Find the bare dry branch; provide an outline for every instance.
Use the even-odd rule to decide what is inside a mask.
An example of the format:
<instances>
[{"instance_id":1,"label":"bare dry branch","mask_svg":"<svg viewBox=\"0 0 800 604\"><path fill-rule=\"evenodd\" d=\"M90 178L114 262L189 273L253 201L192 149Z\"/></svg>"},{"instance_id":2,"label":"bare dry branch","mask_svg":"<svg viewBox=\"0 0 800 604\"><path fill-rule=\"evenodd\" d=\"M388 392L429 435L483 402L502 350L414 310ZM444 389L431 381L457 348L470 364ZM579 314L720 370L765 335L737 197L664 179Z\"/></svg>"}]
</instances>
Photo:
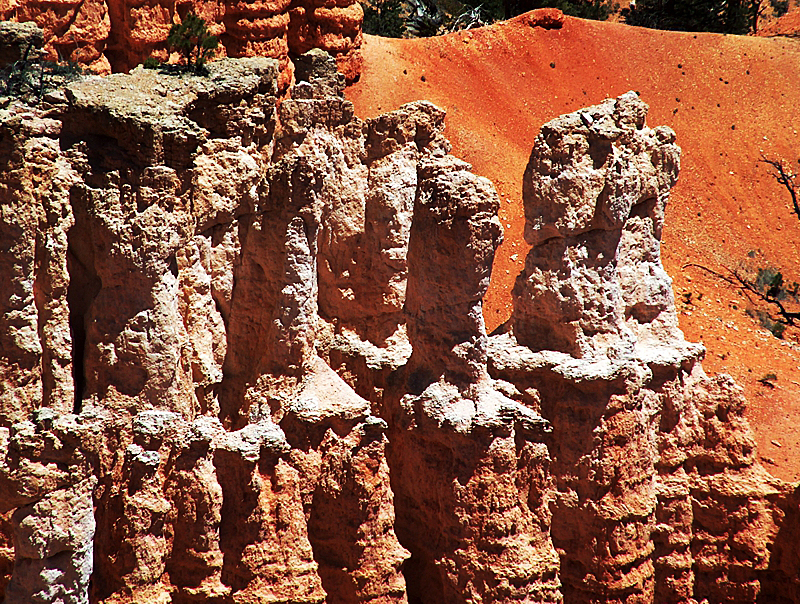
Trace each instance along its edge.
<instances>
[{"instance_id":1,"label":"bare dry branch","mask_svg":"<svg viewBox=\"0 0 800 604\"><path fill-rule=\"evenodd\" d=\"M776 308L779 316L788 324L794 326L800 318L800 312L790 311L776 295L772 294L770 290L765 291L759 288L756 283L739 272L728 267L723 267L731 276L726 275L700 264L694 263L686 263L682 268L692 267L700 269L736 287L744 292L751 304L754 304L751 294L755 296L760 300L769 304Z\"/></svg>"},{"instance_id":2,"label":"bare dry branch","mask_svg":"<svg viewBox=\"0 0 800 604\"><path fill-rule=\"evenodd\" d=\"M798 185L796 181L797 175L792 172L790 168L784 164L783 160L772 159L762 155L760 162L768 165L772 167L771 175L775 178L777 182L785 187L791 196L794 212L800 220L800 200L798 200Z\"/></svg>"}]
</instances>

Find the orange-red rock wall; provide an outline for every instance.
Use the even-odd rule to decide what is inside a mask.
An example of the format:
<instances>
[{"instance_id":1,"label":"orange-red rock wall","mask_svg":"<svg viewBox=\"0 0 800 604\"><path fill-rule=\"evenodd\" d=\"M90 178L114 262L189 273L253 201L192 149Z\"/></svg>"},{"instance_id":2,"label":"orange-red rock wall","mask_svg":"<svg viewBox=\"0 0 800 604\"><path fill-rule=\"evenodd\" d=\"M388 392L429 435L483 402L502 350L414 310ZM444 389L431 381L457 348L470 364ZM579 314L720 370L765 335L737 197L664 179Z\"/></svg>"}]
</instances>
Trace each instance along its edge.
<instances>
[{"instance_id":1,"label":"orange-red rock wall","mask_svg":"<svg viewBox=\"0 0 800 604\"><path fill-rule=\"evenodd\" d=\"M49 60L73 61L102 74L128 71L151 56L164 60L168 59L166 39L171 26L193 11L207 22L211 33L219 37L220 44L217 56L242 57L260 56L279 59L281 71L280 89L285 90L291 81L292 69L289 57L304 53L313 48L323 49L335 57L339 68L350 82L360 75L363 10L356 0L301 0L213 1L145 2L125 0L62 0L52 2L1 0L0 19L19 22L33 21L44 30L46 54Z\"/></svg>"}]
</instances>

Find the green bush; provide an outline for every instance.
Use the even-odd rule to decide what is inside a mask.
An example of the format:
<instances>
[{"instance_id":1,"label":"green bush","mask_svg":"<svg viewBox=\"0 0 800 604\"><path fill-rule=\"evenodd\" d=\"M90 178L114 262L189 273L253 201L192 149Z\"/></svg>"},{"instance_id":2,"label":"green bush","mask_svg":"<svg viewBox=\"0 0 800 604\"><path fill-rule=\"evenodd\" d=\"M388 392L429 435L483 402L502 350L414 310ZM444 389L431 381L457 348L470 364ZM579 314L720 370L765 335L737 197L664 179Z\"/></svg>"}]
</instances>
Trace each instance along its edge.
<instances>
[{"instance_id":1,"label":"green bush","mask_svg":"<svg viewBox=\"0 0 800 604\"><path fill-rule=\"evenodd\" d=\"M733 273L739 283L745 291L755 295L761 302L768 305L769 311L758 308L753 308L747 311L750 316L758 319L759 323L776 337L782 339L787 326L796 324L800 316L800 283L787 281L781 271L771 266L763 266L756 268L749 262L744 263ZM752 252L747 256L752 259L758 258L763 260L758 253Z\"/></svg>"},{"instance_id":2,"label":"green bush","mask_svg":"<svg viewBox=\"0 0 800 604\"><path fill-rule=\"evenodd\" d=\"M770 0L770 4L775 17L780 17L787 13L789 9L789 0Z\"/></svg>"},{"instance_id":3,"label":"green bush","mask_svg":"<svg viewBox=\"0 0 800 604\"><path fill-rule=\"evenodd\" d=\"M398 38L402 37L405 30L405 22L402 16L403 7L400 0L375 0L369 3L362 2L362 7L364 11L363 31L368 34L394 38Z\"/></svg>"},{"instance_id":4,"label":"green bush","mask_svg":"<svg viewBox=\"0 0 800 604\"><path fill-rule=\"evenodd\" d=\"M606 20L613 11L619 6L610 0L505 0L505 17L509 18L538 8L556 8L568 15L586 19L599 20Z\"/></svg>"},{"instance_id":5,"label":"green bush","mask_svg":"<svg viewBox=\"0 0 800 604\"><path fill-rule=\"evenodd\" d=\"M28 103L36 104L40 102L46 92L60 87L82 76L85 72L83 68L74 62L64 62L60 63L41 60L40 54L29 45L19 60L0 69L0 96L19 98Z\"/></svg>"},{"instance_id":6,"label":"green bush","mask_svg":"<svg viewBox=\"0 0 800 604\"><path fill-rule=\"evenodd\" d=\"M167 40L167 44L170 50L181 53L186 61L186 69L190 72L199 73L203 72L205 63L214 53L218 46L218 38L209 34L205 20L190 12L183 20L181 24L175 24L171 27Z\"/></svg>"},{"instance_id":7,"label":"green bush","mask_svg":"<svg viewBox=\"0 0 800 604\"><path fill-rule=\"evenodd\" d=\"M687 31L726 33L731 34L745 34L758 30L759 18L770 10L774 16L780 16L788 10L788 0L638 0L635 6L621 11L624 21L629 24L657 29Z\"/></svg>"},{"instance_id":8,"label":"green bush","mask_svg":"<svg viewBox=\"0 0 800 604\"><path fill-rule=\"evenodd\" d=\"M488 25L497 20L508 18L539 8L551 7L560 9L566 14L588 19L605 20L619 6L611 0L427 0L365 0L361 4L364 11L363 32L386 37L428 37Z\"/></svg>"},{"instance_id":9,"label":"green bush","mask_svg":"<svg viewBox=\"0 0 800 604\"><path fill-rule=\"evenodd\" d=\"M775 387L774 382L778 381L778 377L776 373L770 372L761 377L758 381L764 385L773 388Z\"/></svg>"},{"instance_id":10,"label":"green bush","mask_svg":"<svg viewBox=\"0 0 800 604\"><path fill-rule=\"evenodd\" d=\"M406 31L410 37L431 37L443 32L441 30L445 20L445 13L439 8L434 0L408 0L409 14L405 21Z\"/></svg>"},{"instance_id":11,"label":"green bush","mask_svg":"<svg viewBox=\"0 0 800 604\"><path fill-rule=\"evenodd\" d=\"M774 319L770 313L764 310L756 309L747 309L746 314L758 320L759 324L764 328L771 332L773 336L779 339L783 339L786 326L786 324Z\"/></svg>"}]
</instances>

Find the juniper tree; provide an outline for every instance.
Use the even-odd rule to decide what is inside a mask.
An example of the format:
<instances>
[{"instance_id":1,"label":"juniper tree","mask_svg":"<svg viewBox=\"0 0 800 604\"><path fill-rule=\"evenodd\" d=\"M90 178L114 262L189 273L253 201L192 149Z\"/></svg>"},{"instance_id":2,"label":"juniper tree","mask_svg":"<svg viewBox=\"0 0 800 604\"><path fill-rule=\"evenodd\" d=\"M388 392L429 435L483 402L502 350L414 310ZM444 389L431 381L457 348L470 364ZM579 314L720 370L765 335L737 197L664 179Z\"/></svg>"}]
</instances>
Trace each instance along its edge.
<instances>
[{"instance_id":1,"label":"juniper tree","mask_svg":"<svg viewBox=\"0 0 800 604\"><path fill-rule=\"evenodd\" d=\"M170 50L180 52L186 60L187 70L191 72L200 72L204 66L205 62L211 57L218 46L218 38L209 33L205 20L190 12L180 24L175 24L171 27L167 40L167 44Z\"/></svg>"}]
</instances>

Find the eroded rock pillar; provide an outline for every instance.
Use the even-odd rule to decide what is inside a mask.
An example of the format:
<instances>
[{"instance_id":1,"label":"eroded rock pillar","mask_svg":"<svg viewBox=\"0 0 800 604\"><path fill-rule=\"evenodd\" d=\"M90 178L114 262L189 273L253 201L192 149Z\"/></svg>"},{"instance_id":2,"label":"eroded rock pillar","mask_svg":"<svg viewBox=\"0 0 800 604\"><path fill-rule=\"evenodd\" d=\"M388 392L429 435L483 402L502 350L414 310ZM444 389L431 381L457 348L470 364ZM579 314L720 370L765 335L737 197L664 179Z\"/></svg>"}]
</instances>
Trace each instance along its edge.
<instances>
[{"instance_id":1,"label":"eroded rock pillar","mask_svg":"<svg viewBox=\"0 0 800 604\"><path fill-rule=\"evenodd\" d=\"M406 308L412 356L398 375L407 394L388 393L387 411L391 427L389 457L396 497L398 537L413 555L405 567L410 597L425 601L453 603L475 601L509 602L521 600L560 602L556 553L550 540L547 501L549 455L539 440L549 427L536 412L508 396L522 399L522 393L493 383L486 370L487 340L481 311L494 253L501 240L497 195L488 182L469 173L465 163L447 156L427 159L418 167L419 181L409 245Z\"/></svg>"}]
</instances>

